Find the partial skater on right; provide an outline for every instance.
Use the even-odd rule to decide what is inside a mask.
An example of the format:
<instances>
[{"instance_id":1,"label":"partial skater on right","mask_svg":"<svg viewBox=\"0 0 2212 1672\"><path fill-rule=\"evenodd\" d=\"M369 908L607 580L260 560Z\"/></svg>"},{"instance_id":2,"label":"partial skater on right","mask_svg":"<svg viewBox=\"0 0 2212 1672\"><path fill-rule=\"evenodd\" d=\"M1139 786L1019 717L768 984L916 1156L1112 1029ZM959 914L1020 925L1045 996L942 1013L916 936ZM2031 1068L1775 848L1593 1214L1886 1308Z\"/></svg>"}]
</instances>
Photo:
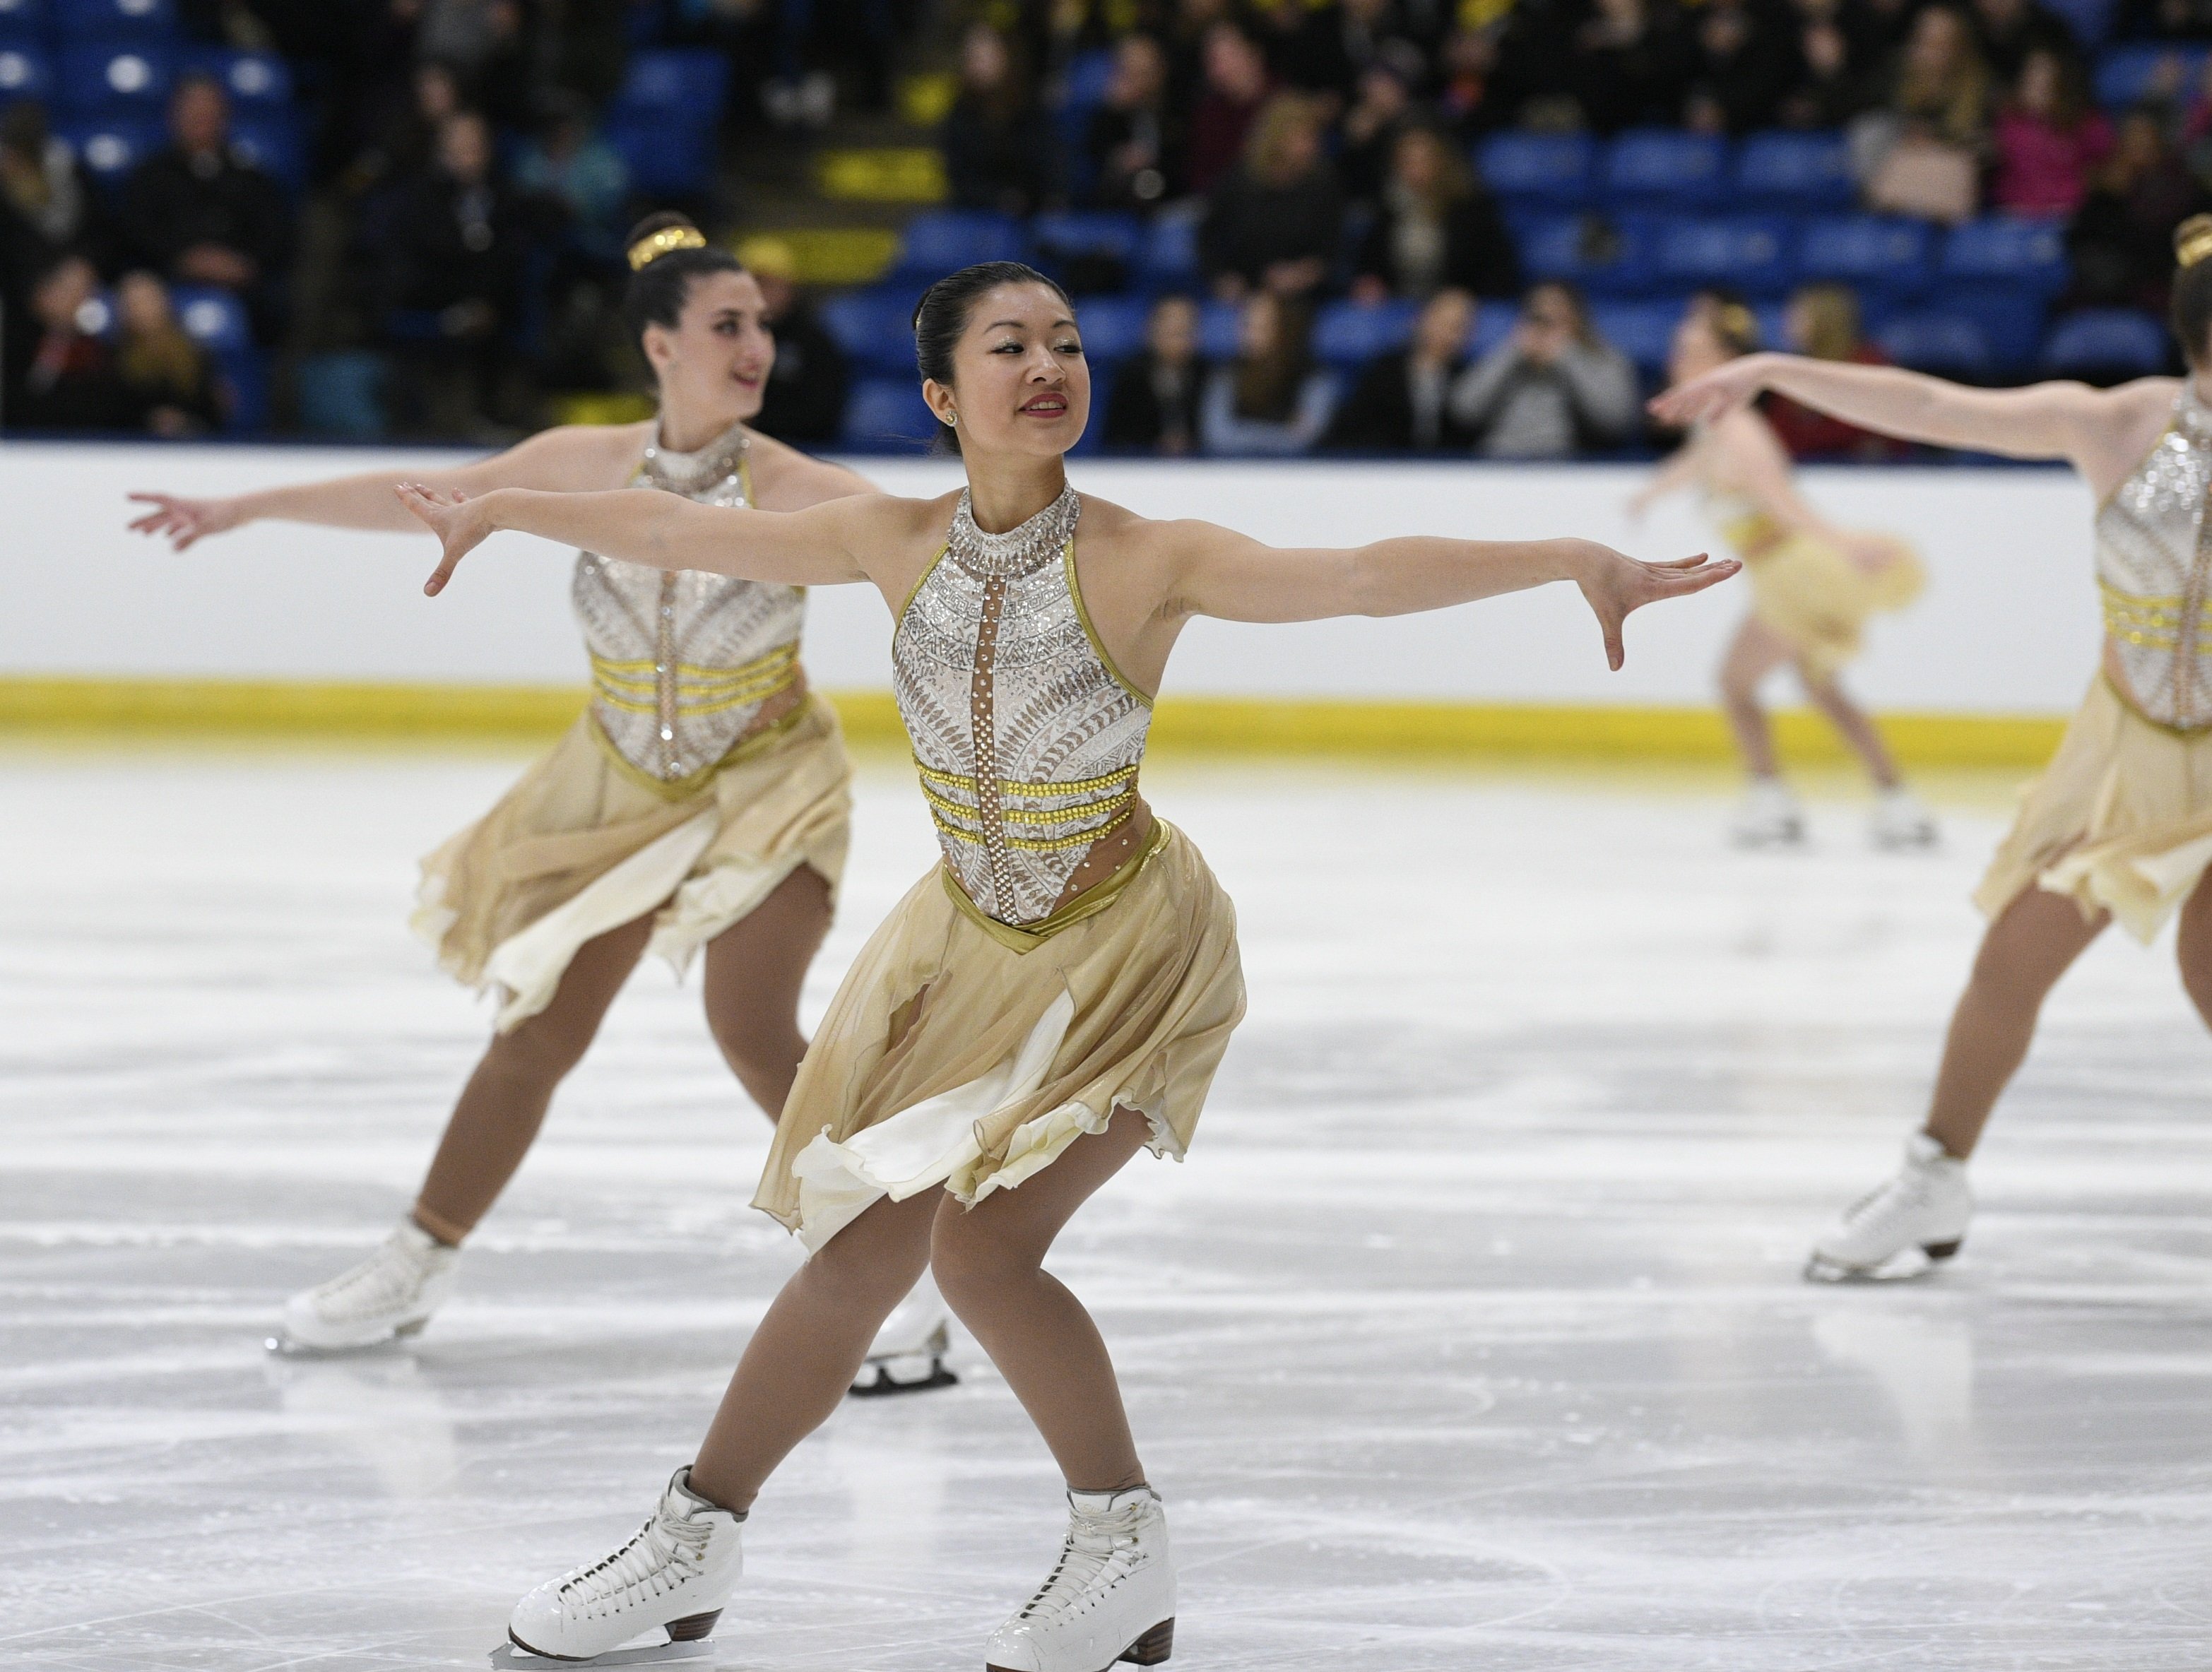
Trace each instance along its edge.
<instances>
[{"instance_id":1,"label":"partial skater on right","mask_svg":"<svg viewBox=\"0 0 2212 1672\"><path fill-rule=\"evenodd\" d=\"M1821 1280L1915 1275L1958 1251L1973 1212L1966 1167L1996 1100L2026 1055L2045 994L2114 917L2146 945L2176 913L2180 981L2201 1016L2212 1022L2212 547L2205 542L2212 485L2212 216L2197 216L2176 228L2171 324L2189 368L2186 378L2148 377L2108 391L2061 381L2010 390L1972 389L1904 371L1760 354L1731 361L1660 396L1653 409L1666 422L1712 423L1770 389L1850 423L1905 440L2072 465L2097 496L2094 552L2106 626L2101 668L2044 775L2033 785L1974 897L1990 922L1953 1017L1929 1113L1897 1174L1847 1210L1815 1244L1806 1275Z\"/></svg>"}]
</instances>

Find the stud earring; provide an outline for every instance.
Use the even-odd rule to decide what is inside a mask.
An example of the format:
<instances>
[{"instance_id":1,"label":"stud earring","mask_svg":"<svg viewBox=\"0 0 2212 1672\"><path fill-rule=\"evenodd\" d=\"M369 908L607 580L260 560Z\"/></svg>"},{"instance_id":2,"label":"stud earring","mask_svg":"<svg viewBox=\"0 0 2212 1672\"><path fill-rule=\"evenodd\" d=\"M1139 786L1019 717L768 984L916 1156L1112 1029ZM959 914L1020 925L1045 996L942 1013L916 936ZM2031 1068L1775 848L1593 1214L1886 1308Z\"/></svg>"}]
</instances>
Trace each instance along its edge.
<instances>
[{"instance_id":1,"label":"stud earring","mask_svg":"<svg viewBox=\"0 0 2212 1672\"><path fill-rule=\"evenodd\" d=\"M948 427L957 427L957 413L948 413L944 421Z\"/></svg>"}]
</instances>

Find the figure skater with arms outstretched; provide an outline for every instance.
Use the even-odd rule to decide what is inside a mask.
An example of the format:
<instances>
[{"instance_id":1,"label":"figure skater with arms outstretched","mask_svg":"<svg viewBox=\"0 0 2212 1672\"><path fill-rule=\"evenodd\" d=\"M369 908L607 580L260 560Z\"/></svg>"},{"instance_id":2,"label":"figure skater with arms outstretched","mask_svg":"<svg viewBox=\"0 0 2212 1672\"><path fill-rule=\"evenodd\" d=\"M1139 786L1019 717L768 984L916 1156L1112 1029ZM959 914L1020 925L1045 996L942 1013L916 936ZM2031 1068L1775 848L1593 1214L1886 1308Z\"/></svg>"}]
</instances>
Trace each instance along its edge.
<instances>
[{"instance_id":1,"label":"figure skater with arms outstretched","mask_svg":"<svg viewBox=\"0 0 2212 1672\"><path fill-rule=\"evenodd\" d=\"M1012 1672L1101 1672L1118 1659L1155 1664L1170 1651L1176 1591L1163 1509L1139 1457L1104 1344L1086 1310L1042 1266L1060 1228L1140 1148L1181 1157L1244 999L1231 904L1188 836L1154 817L1137 786L1153 696L1182 627L1196 616L1269 623L1433 610L1561 580L1579 585L1618 667L1624 617L1644 603L1697 593L1735 571L1732 562L1644 564L1586 542L1389 538L1355 550L1277 550L1209 522L1156 522L1075 491L1063 464L1087 421L1091 385L1073 305L1054 283L1016 263L966 268L930 287L914 317L924 398L961 447L968 485L935 500L856 496L791 514L744 516L663 496L404 493L444 545L432 593L488 533L514 528L647 563L797 585L873 583L894 609L893 683L944 854L864 948L829 1011L787 1102L755 1203L791 1228L811 1252L756 1329L702 1446L630 1541L525 1597L509 1624L514 1647L527 1655L592 1659L648 1633L672 1653L707 1634L738 1580L739 1524L781 1460L830 1413L884 1315L926 1266L1019 1398L1067 1481L1071 1520L1060 1560L1038 1591L988 1639L987 1663Z\"/></svg>"}]
</instances>

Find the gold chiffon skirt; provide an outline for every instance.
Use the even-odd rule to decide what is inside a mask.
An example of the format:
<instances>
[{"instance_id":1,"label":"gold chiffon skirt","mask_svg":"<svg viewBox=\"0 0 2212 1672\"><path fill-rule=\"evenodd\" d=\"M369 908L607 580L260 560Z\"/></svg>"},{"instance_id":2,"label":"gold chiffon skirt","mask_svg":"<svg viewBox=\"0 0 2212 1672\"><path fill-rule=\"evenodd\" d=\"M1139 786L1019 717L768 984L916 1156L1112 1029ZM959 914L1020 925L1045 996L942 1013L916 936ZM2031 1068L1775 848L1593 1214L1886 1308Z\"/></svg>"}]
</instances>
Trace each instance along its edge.
<instances>
[{"instance_id":1,"label":"gold chiffon skirt","mask_svg":"<svg viewBox=\"0 0 2212 1672\"><path fill-rule=\"evenodd\" d=\"M413 927L436 947L441 966L465 983L498 994L502 1033L545 1007L576 951L590 939L650 913L657 915L648 951L666 958L679 977L699 947L745 916L799 866L811 866L835 891L841 879L849 837L851 769L834 709L817 695L735 747L707 779L673 793L616 756L589 711L482 818L424 859Z\"/></svg>"},{"instance_id":2,"label":"gold chiffon skirt","mask_svg":"<svg viewBox=\"0 0 2212 1672\"><path fill-rule=\"evenodd\" d=\"M2087 916L2106 909L2138 939L2148 943L2196 886L2212 860L2212 731L2179 733L2142 717L2101 676L2094 683L2045 772L2027 788L2016 818L1973 898L1992 920L2031 885L2069 896Z\"/></svg>"},{"instance_id":3,"label":"gold chiffon skirt","mask_svg":"<svg viewBox=\"0 0 2212 1672\"><path fill-rule=\"evenodd\" d=\"M784 1109L755 1202L817 1249L875 1201L942 1188L967 1205L1036 1174L1082 1135L1103 1131L1117 1108L1137 1110L1150 1122L1153 1152L1182 1158L1244 1000L1233 906L1189 840L1163 824L1144 850L1091 895L1118 890L1106 904L1042 938L999 933L954 893L941 866L917 883L866 944L831 1003Z\"/></svg>"},{"instance_id":4,"label":"gold chiffon skirt","mask_svg":"<svg viewBox=\"0 0 2212 1672\"><path fill-rule=\"evenodd\" d=\"M1888 542L1895 556L1883 568L1869 571L1830 543L1804 534L1786 534L1757 556L1746 558L1753 616L1789 644L1800 665L1818 678L1830 678L1860 652L1866 622L1872 614L1905 607L1925 588L1926 571L1917 555L1900 542Z\"/></svg>"}]
</instances>

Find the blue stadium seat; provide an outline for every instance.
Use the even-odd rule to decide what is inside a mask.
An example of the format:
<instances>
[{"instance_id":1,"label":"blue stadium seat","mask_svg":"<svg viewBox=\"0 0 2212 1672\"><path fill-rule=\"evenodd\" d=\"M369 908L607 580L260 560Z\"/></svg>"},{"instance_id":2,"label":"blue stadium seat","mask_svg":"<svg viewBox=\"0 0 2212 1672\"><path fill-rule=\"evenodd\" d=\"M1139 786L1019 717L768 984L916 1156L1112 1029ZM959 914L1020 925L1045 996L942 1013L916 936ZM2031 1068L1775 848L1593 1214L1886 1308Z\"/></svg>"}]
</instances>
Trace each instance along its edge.
<instances>
[{"instance_id":1,"label":"blue stadium seat","mask_svg":"<svg viewBox=\"0 0 2212 1672\"><path fill-rule=\"evenodd\" d=\"M1199 269L1196 238L1197 219L1183 215L1161 215L1151 225L1140 261L1139 276L1145 285L1157 292L1190 288L1196 283Z\"/></svg>"},{"instance_id":2,"label":"blue stadium seat","mask_svg":"<svg viewBox=\"0 0 2212 1672\"><path fill-rule=\"evenodd\" d=\"M2047 4L2066 21L2082 46L2093 52L2103 45L2110 35L2117 0L2045 0Z\"/></svg>"},{"instance_id":3,"label":"blue stadium seat","mask_svg":"<svg viewBox=\"0 0 2212 1672\"><path fill-rule=\"evenodd\" d=\"M1350 369L1405 346L1410 337L1420 304L1413 301L1394 300L1374 305L1340 302L1322 307L1315 322L1313 352L1322 362Z\"/></svg>"},{"instance_id":4,"label":"blue stadium seat","mask_svg":"<svg viewBox=\"0 0 2212 1672\"><path fill-rule=\"evenodd\" d=\"M1772 131L1752 134L1740 146L1735 173L1735 191L1745 206L1802 214L1822 210L1848 210L1856 201L1856 185L1850 168L1848 141L1842 133Z\"/></svg>"},{"instance_id":5,"label":"blue stadium seat","mask_svg":"<svg viewBox=\"0 0 2212 1672\"><path fill-rule=\"evenodd\" d=\"M1754 304L1753 309L1758 325L1760 348L1770 350L1788 350L1790 346L1787 323L1790 308L1787 301L1771 301Z\"/></svg>"},{"instance_id":6,"label":"blue stadium seat","mask_svg":"<svg viewBox=\"0 0 2212 1672\"><path fill-rule=\"evenodd\" d=\"M1470 360L1478 360L1490 353L1510 337L1517 325L1520 311L1516 304L1499 301L1483 301L1479 303L1468 352Z\"/></svg>"},{"instance_id":7,"label":"blue stadium seat","mask_svg":"<svg viewBox=\"0 0 2212 1672\"><path fill-rule=\"evenodd\" d=\"M1649 251L1649 229L1644 222L1626 220L1617 222L1598 216L1528 217L1518 223L1516 240L1523 267L1530 278L1565 280L1595 294L1632 295L1648 287L1652 277Z\"/></svg>"},{"instance_id":8,"label":"blue stadium seat","mask_svg":"<svg viewBox=\"0 0 2212 1672\"><path fill-rule=\"evenodd\" d=\"M714 155L713 130L693 123L658 117L629 116L607 121L604 137L624 161L636 190L647 195L684 196L705 190L712 182Z\"/></svg>"},{"instance_id":9,"label":"blue stadium seat","mask_svg":"<svg viewBox=\"0 0 2212 1672\"><path fill-rule=\"evenodd\" d=\"M2096 382L2117 382L2133 377L2154 375L2167 370L2174 355L2166 329L2154 316L2142 311L2123 308L2086 309L2063 319L2051 330L2044 346L2040 365L2045 371L2054 375L2082 377Z\"/></svg>"},{"instance_id":10,"label":"blue stadium seat","mask_svg":"<svg viewBox=\"0 0 2212 1672\"><path fill-rule=\"evenodd\" d=\"M222 356L252 349L252 339L245 309L236 297L228 292L214 288L178 286L172 290L172 302L179 321L189 336L211 354Z\"/></svg>"},{"instance_id":11,"label":"blue stadium seat","mask_svg":"<svg viewBox=\"0 0 2212 1672\"><path fill-rule=\"evenodd\" d=\"M856 384L848 402L843 420L843 440L855 446L926 442L933 440L939 426L921 398L917 382L908 380L867 380Z\"/></svg>"},{"instance_id":12,"label":"blue stadium seat","mask_svg":"<svg viewBox=\"0 0 2212 1672\"><path fill-rule=\"evenodd\" d=\"M1971 318L1952 312L1925 311L1898 315L1873 333L1877 346L1890 360L1911 368L1970 380L1985 380L1996 374L1998 362L1980 325Z\"/></svg>"},{"instance_id":13,"label":"blue stadium seat","mask_svg":"<svg viewBox=\"0 0 2212 1672\"><path fill-rule=\"evenodd\" d=\"M175 73L173 56L158 48L103 44L64 47L57 64L56 89L58 102L66 109L138 113L161 110Z\"/></svg>"},{"instance_id":14,"label":"blue stadium seat","mask_svg":"<svg viewBox=\"0 0 2212 1672\"><path fill-rule=\"evenodd\" d=\"M242 158L295 190L305 184L306 160L295 119L289 109L246 109L234 113L231 125L231 143Z\"/></svg>"},{"instance_id":15,"label":"blue stadium seat","mask_svg":"<svg viewBox=\"0 0 2212 1672\"><path fill-rule=\"evenodd\" d=\"M173 0L50 0L51 27L58 37L68 41L125 40L160 43L173 39L177 30Z\"/></svg>"},{"instance_id":16,"label":"blue stadium seat","mask_svg":"<svg viewBox=\"0 0 2212 1672\"><path fill-rule=\"evenodd\" d=\"M1595 303L1590 310L1592 324L1601 336L1634 364L1640 374L1649 380L1662 374L1669 355L1673 337L1685 313L1684 303L1674 301Z\"/></svg>"},{"instance_id":17,"label":"blue stadium seat","mask_svg":"<svg viewBox=\"0 0 2212 1672\"><path fill-rule=\"evenodd\" d=\"M235 106L244 110L264 106L289 107L295 89L289 69L282 58L268 53L201 50L186 53L180 61L179 71L211 76L222 82Z\"/></svg>"},{"instance_id":18,"label":"blue stadium seat","mask_svg":"<svg viewBox=\"0 0 2212 1672\"><path fill-rule=\"evenodd\" d=\"M1604 182L1607 198L1618 206L1634 209L1702 205L1717 201L1728 188L1728 146L1721 137L1669 129L1648 128L1626 131L1613 141L1604 162Z\"/></svg>"},{"instance_id":19,"label":"blue stadium seat","mask_svg":"<svg viewBox=\"0 0 2212 1672\"><path fill-rule=\"evenodd\" d=\"M1240 308L1233 303L1212 301L1202 304L1200 310L1199 350L1203 358L1218 362L1234 358L1239 350Z\"/></svg>"},{"instance_id":20,"label":"blue stadium seat","mask_svg":"<svg viewBox=\"0 0 2212 1672\"><path fill-rule=\"evenodd\" d=\"M1113 71L1115 53L1109 48L1099 48L1077 54L1068 64L1063 83L1062 108L1085 116L1103 101Z\"/></svg>"},{"instance_id":21,"label":"blue stadium seat","mask_svg":"<svg viewBox=\"0 0 2212 1672\"><path fill-rule=\"evenodd\" d=\"M819 314L824 327L852 361L863 368L888 374L906 374L911 380L915 363L910 319L917 296L910 287L890 286L837 294L823 303Z\"/></svg>"},{"instance_id":22,"label":"blue stadium seat","mask_svg":"<svg viewBox=\"0 0 2212 1672\"><path fill-rule=\"evenodd\" d=\"M12 46L0 40L0 106L21 98L50 99L52 79L51 63L44 53L33 47Z\"/></svg>"},{"instance_id":23,"label":"blue stadium seat","mask_svg":"<svg viewBox=\"0 0 2212 1672\"><path fill-rule=\"evenodd\" d=\"M2003 282L1944 283L1928 298L1930 304L1974 321L1980 328L2002 374L2025 373L2031 371L2044 338L2050 299L2034 288Z\"/></svg>"},{"instance_id":24,"label":"blue stadium seat","mask_svg":"<svg viewBox=\"0 0 2212 1672\"><path fill-rule=\"evenodd\" d=\"M730 70L728 58L712 49L651 49L632 54L623 84L610 106L611 116L669 120L710 129L719 123L726 100Z\"/></svg>"},{"instance_id":25,"label":"blue stadium seat","mask_svg":"<svg viewBox=\"0 0 2212 1672\"><path fill-rule=\"evenodd\" d=\"M1510 203L1561 209L1577 207L1589 201L1593 186L1596 157L1596 143L1587 135L1506 132L1491 137L1476 149L1475 159L1479 172L1498 198Z\"/></svg>"},{"instance_id":26,"label":"blue stadium seat","mask_svg":"<svg viewBox=\"0 0 2212 1672\"><path fill-rule=\"evenodd\" d=\"M1960 224L1947 238L1937 271L1945 280L2002 280L2055 295L2065 288L2069 274L2064 243L2064 226L2061 221L2000 216L1992 216Z\"/></svg>"},{"instance_id":27,"label":"blue stadium seat","mask_svg":"<svg viewBox=\"0 0 2212 1672\"><path fill-rule=\"evenodd\" d=\"M900 258L894 271L896 277L927 283L972 264L996 260L1024 260L1029 254L1027 237L1021 223L1009 216L987 211L937 210L917 216L905 228Z\"/></svg>"},{"instance_id":28,"label":"blue stadium seat","mask_svg":"<svg viewBox=\"0 0 2212 1672\"><path fill-rule=\"evenodd\" d=\"M1142 348L1151 306L1144 298L1131 296L1106 296L1085 300L1079 311L1079 322L1086 356L1096 370L1115 364ZM1103 411L1103 396L1094 390L1094 408Z\"/></svg>"},{"instance_id":29,"label":"blue stadium seat","mask_svg":"<svg viewBox=\"0 0 2212 1672\"><path fill-rule=\"evenodd\" d=\"M46 32L46 12L44 0L0 0L0 41L22 46L42 45Z\"/></svg>"},{"instance_id":30,"label":"blue stadium seat","mask_svg":"<svg viewBox=\"0 0 2212 1672\"><path fill-rule=\"evenodd\" d=\"M1030 227L1037 257L1045 268L1076 293L1121 289L1135 266L1146 238L1144 225L1135 215L1094 211L1051 211L1034 217Z\"/></svg>"},{"instance_id":31,"label":"blue stadium seat","mask_svg":"<svg viewBox=\"0 0 2212 1672\"><path fill-rule=\"evenodd\" d=\"M2112 110L2124 109L2143 100L2164 72L2176 75L2184 97L2195 86L2209 49L2204 46L2168 43L2138 43L2110 49L2100 59L2094 78L2094 93L2098 103ZM2172 72L2166 70L2169 60L2173 64Z\"/></svg>"},{"instance_id":32,"label":"blue stadium seat","mask_svg":"<svg viewBox=\"0 0 2212 1672\"><path fill-rule=\"evenodd\" d=\"M1815 219L1803 228L1797 251L1798 269L1803 280L1849 283L1863 291L1898 297L1915 296L1924 291L1931 277L1935 237L1927 223L1899 217L1851 216Z\"/></svg>"},{"instance_id":33,"label":"blue stadium seat","mask_svg":"<svg viewBox=\"0 0 2212 1672\"><path fill-rule=\"evenodd\" d=\"M1653 253L1655 272L1661 284L1675 289L1724 285L1754 296L1775 295L1788 290L1795 277L1790 222L1776 216L1741 216L1672 219L1660 225Z\"/></svg>"},{"instance_id":34,"label":"blue stadium seat","mask_svg":"<svg viewBox=\"0 0 2212 1672\"><path fill-rule=\"evenodd\" d=\"M165 129L160 119L142 116L103 116L62 119L55 125L55 134L71 148L80 163L96 182L113 186L140 161L167 143Z\"/></svg>"}]
</instances>

